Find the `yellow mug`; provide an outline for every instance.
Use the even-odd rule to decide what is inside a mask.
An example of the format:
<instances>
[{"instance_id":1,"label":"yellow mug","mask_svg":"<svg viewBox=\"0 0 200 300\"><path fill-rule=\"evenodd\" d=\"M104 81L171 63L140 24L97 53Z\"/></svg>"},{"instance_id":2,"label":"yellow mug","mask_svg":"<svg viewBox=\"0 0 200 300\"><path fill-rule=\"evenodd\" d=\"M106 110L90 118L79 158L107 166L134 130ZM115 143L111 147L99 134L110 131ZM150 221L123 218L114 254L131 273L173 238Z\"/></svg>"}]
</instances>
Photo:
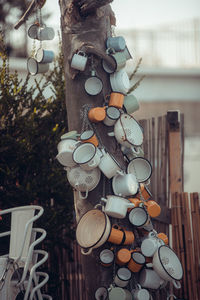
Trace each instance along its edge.
<instances>
[{"instance_id":1,"label":"yellow mug","mask_svg":"<svg viewBox=\"0 0 200 300\"><path fill-rule=\"evenodd\" d=\"M158 233L157 236L159 238L162 240L163 240L163 242L167 245L168 245L168 241L169 243L167 235L164 233Z\"/></svg>"}]
</instances>

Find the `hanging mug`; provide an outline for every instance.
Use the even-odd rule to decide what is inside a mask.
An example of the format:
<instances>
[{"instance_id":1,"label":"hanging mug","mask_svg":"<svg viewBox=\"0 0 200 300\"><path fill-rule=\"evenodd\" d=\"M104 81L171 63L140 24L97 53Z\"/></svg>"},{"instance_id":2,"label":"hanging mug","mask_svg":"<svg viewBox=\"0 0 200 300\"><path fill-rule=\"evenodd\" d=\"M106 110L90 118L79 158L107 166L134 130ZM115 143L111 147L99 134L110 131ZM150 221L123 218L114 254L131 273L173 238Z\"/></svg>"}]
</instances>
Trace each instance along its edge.
<instances>
[{"instance_id":1,"label":"hanging mug","mask_svg":"<svg viewBox=\"0 0 200 300\"><path fill-rule=\"evenodd\" d=\"M134 250L130 251L132 252L131 254L131 258L127 266L129 269L130 270L134 273L136 273L140 271L144 265L146 261L144 256L139 249Z\"/></svg>"},{"instance_id":2,"label":"hanging mug","mask_svg":"<svg viewBox=\"0 0 200 300\"><path fill-rule=\"evenodd\" d=\"M117 286L122 287L126 287L128 284L131 278L131 272L128 268L122 267L124 268L119 268L116 275L114 279L114 282Z\"/></svg>"},{"instance_id":3,"label":"hanging mug","mask_svg":"<svg viewBox=\"0 0 200 300\"><path fill-rule=\"evenodd\" d=\"M122 244L124 237L124 233L118 225L115 224L113 225L112 226L109 237L108 236L108 241L114 244L118 245Z\"/></svg>"},{"instance_id":4,"label":"hanging mug","mask_svg":"<svg viewBox=\"0 0 200 300\"><path fill-rule=\"evenodd\" d=\"M147 211L150 216L150 217L155 218L159 216L161 212L161 208L159 204L155 201L153 200L149 200L145 202L144 201L145 208L146 206Z\"/></svg>"},{"instance_id":5,"label":"hanging mug","mask_svg":"<svg viewBox=\"0 0 200 300\"><path fill-rule=\"evenodd\" d=\"M39 48L36 54L36 58L37 62L42 63L50 63L54 60L54 56L55 56L53 51L49 50L44 50L43 48Z\"/></svg>"},{"instance_id":6,"label":"hanging mug","mask_svg":"<svg viewBox=\"0 0 200 300\"><path fill-rule=\"evenodd\" d=\"M100 150L91 143L83 143L79 145L78 145L74 151L73 152L73 159L76 164L80 165L80 167L86 170L91 170L95 168L99 165L101 156L101 154Z\"/></svg>"},{"instance_id":7,"label":"hanging mug","mask_svg":"<svg viewBox=\"0 0 200 300\"><path fill-rule=\"evenodd\" d=\"M28 72L32 75L36 75L40 73L46 73L49 69L49 64L45 63L38 63L35 58L29 57L31 58L28 58L27 62L27 66Z\"/></svg>"},{"instance_id":8,"label":"hanging mug","mask_svg":"<svg viewBox=\"0 0 200 300\"><path fill-rule=\"evenodd\" d=\"M113 92L116 92L125 94L129 91L130 87L130 81L127 73L124 68L110 75L110 81L111 87Z\"/></svg>"},{"instance_id":9,"label":"hanging mug","mask_svg":"<svg viewBox=\"0 0 200 300\"><path fill-rule=\"evenodd\" d=\"M115 50L111 48L107 49L106 53L114 60L115 66L114 68L112 67L104 60L102 62L103 69L108 73L111 74L125 67L126 63L126 57L124 53L122 52L115 52Z\"/></svg>"},{"instance_id":10,"label":"hanging mug","mask_svg":"<svg viewBox=\"0 0 200 300\"><path fill-rule=\"evenodd\" d=\"M28 32L28 36L33 39L37 39L37 33L39 28L39 24L35 23L36 24L33 24L29 27Z\"/></svg>"},{"instance_id":11,"label":"hanging mug","mask_svg":"<svg viewBox=\"0 0 200 300\"><path fill-rule=\"evenodd\" d=\"M137 285L136 289L133 289L131 292L133 296L134 300L148 300L150 299L150 295L147 289L140 288L142 287L138 284Z\"/></svg>"},{"instance_id":12,"label":"hanging mug","mask_svg":"<svg viewBox=\"0 0 200 300\"><path fill-rule=\"evenodd\" d=\"M107 288L103 287L100 287L96 290L95 295L95 299L98 300L107 300L108 298L108 292Z\"/></svg>"},{"instance_id":13,"label":"hanging mug","mask_svg":"<svg viewBox=\"0 0 200 300\"><path fill-rule=\"evenodd\" d=\"M93 144L95 144L93 145L97 147L99 143L97 138L93 130L87 130L83 132L80 136L80 141L84 143L88 143L88 142Z\"/></svg>"},{"instance_id":14,"label":"hanging mug","mask_svg":"<svg viewBox=\"0 0 200 300\"><path fill-rule=\"evenodd\" d=\"M115 92L112 92L109 97L109 104L107 105L112 106L119 108L120 110L123 106L124 100L124 94Z\"/></svg>"},{"instance_id":15,"label":"hanging mug","mask_svg":"<svg viewBox=\"0 0 200 300\"><path fill-rule=\"evenodd\" d=\"M125 49L126 45L126 43L124 37L120 36L116 36L118 37L108 37L106 41L106 46L108 50L108 48L112 48L116 51L123 51Z\"/></svg>"},{"instance_id":16,"label":"hanging mug","mask_svg":"<svg viewBox=\"0 0 200 300\"><path fill-rule=\"evenodd\" d=\"M129 219L130 223L136 227L142 227L148 225L150 221L150 218L148 214L144 208L142 207L136 207L132 209L129 214Z\"/></svg>"},{"instance_id":17,"label":"hanging mug","mask_svg":"<svg viewBox=\"0 0 200 300\"><path fill-rule=\"evenodd\" d=\"M129 290L121 288L122 287L111 287L113 288L109 289L109 300L132 300L132 295Z\"/></svg>"},{"instance_id":18,"label":"hanging mug","mask_svg":"<svg viewBox=\"0 0 200 300\"><path fill-rule=\"evenodd\" d=\"M53 28L52 27L48 27L44 26L46 27L39 27L37 33L37 39L41 41L46 40L53 40L55 36L55 32Z\"/></svg>"},{"instance_id":19,"label":"hanging mug","mask_svg":"<svg viewBox=\"0 0 200 300\"><path fill-rule=\"evenodd\" d=\"M91 73L91 77L88 78L85 82L85 90L87 94L93 96L97 95L101 92L103 88L103 84L101 79L98 77L96 75L95 71L92 71Z\"/></svg>"},{"instance_id":20,"label":"hanging mug","mask_svg":"<svg viewBox=\"0 0 200 300\"><path fill-rule=\"evenodd\" d=\"M84 71L86 67L87 62L87 58L88 59L86 54L82 51L79 51L73 55L71 62L71 68L78 69L76 70Z\"/></svg>"},{"instance_id":21,"label":"hanging mug","mask_svg":"<svg viewBox=\"0 0 200 300\"><path fill-rule=\"evenodd\" d=\"M119 109L113 106L108 106L106 109L106 116L104 120L103 119L103 123L107 126L113 126L119 118L120 117L120 113Z\"/></svg>"},{"instance_id":22,"label":"hanging mug","mask_svg":"<svg viewBox=\"0 0 200 300\"><path fill-rule=\"evenodd\" d=\"M103 121L105 119L106 115L105 107L93 107L95 108L91 108L88 113L88 119L92 122L97 123Z\"/></svg>"},{"instance_id":23,"label":"hanging mug","mask_svg":"<svg viewBox=\"0 0 200 300\"><path fill-rule=\"evenodd\" d=\"M123 103L125 110L128 114L131 114L135 112L139 109L139 103L137 99L133 94L128 94L130 95L126 95L124 98L124 103Z\"/></svg>"},{"instance_id":24,"label":"hanging mug","mask_svg":"<svg viewBox=\"0 0 200 300\"><path fill-rule=\"evenodd\" d=\"M147 186L143 185L145 184L140 183L140 187L138 195L137 193L135 197L141 200L148 200L153 197L152 196L152 195L150 191Z\"/></svg>"},{"instance_id":25,"label":"hanging mug","mask_svg":"<svg viewBox=\"0 0 200 300\"><path fill-rule=\"evenodd\" d=\"M131 257L131 253L129 249L125 248L121 248L121 249L117 251L116 256L116 264L120 265L118 266L123 266L127 264L130 261Z\"/></svg>"},{"instance_id":26,"label":"hanging mug","mask_svg":"<svg viewBox=\"0 0 200 300\"><path fill-rule=\"evenodd\" d=\"M105 267L110 267L112 264L114 260L114 254L112 250L108 249L105 249L101 251L99 256L101 265Z\"/></svg>"}]
</instances>

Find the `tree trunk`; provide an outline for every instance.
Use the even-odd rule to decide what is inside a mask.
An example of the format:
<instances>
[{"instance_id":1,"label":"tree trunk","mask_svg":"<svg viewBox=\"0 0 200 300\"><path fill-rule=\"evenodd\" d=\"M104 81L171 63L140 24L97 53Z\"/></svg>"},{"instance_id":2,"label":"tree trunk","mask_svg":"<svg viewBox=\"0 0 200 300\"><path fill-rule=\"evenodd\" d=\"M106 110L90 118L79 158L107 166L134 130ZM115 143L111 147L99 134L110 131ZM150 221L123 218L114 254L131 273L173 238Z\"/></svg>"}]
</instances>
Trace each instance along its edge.
<instances>
[{"instance_id":1,"label":"tree trunk","mask_svg":"<svg viewBox=\"0 0 200 300\"><path fill-rule=\"evenodd\" d=\"M115 18L110 6L108 4L111 0L104 1L90 0L81 1L65 0L60 0L63 50L65 67L66 89L66 104L69 130L74 130L81 131L81 126L80 111L84 104L88 104L95 107L104 105L104 96L111 92L110 83L108 74L103 69L101 63L101 57L106 53L105 42L107 37L111 35L111 27L115 22ZM97 75L103 82L103 92L96 96L88 96L84 89L84 83L86 78L90 76L90 67L87 65L85 72L77 72L70 67L71 58L76 51L80 49L84 45L90 45L90 47L85 47L86 51L94 53L94 64ZM90 256L82 256L82 261L86 283L88 299L94 299L95 290L100 286L106 286L112 282L112 270L101 267L98 262L98 257L100 249L96 249ZM74 199L77 221L87 211L95 206L99 201L102 196L103 186L103 174L101 181L93 191L89 192L89 197L85 200L79 199L77 192L74 192ZM107 132L107 127L100 123L96 127L101 138L108 151L113 154L118 161L124 166L124 160L119 147L114 138L108 137ZM110 193L111 182L105 178L106 182L106 191ZM100 7L100 3L105 6Z\"/></svg>"}]
</instances>

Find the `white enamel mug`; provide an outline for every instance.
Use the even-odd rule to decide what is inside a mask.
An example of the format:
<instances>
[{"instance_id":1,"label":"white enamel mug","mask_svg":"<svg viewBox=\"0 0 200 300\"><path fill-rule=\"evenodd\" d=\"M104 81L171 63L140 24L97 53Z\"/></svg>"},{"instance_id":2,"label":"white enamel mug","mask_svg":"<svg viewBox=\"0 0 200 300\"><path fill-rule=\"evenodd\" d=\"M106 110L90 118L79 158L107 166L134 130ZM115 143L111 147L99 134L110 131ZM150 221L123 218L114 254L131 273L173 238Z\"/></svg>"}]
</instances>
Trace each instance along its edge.
<instances>
[{"instance_id":1,"label":"white enamel mug","mask_svg":"<svg viewBox=\"0 0 200 300\"><path fill-rule=\"evenodd\" d=\"M98 300L107 300L108 298L108 292L107 288L103 287L100 287L96 290L95 295L95 299Z\"/></svg>"},{"instance_id":2,"label":"white enamel mug","mask_svg":"<svg viewBox=\"0 0 200 300\"><path fill-rule=\"evenodd\" d=\"M37 24L33 24L29 27L28 32L28 36L33 39L37 39L37 34L39 27L39 25Z\"/></svg>"},{"instance_id":3,"label":"white enamel mug","mask_svg":"<svg viewBox=\"0 0 200 300\"><path fill-rule=\"evenodd\" d=\"M116 175L117 171L120 171L121 169L120 165L118 163L112 155L107 152L103 149L101 150L103 155L102 156L100 162L98 166L99 168L108 179L110 179L114 176Z\"/></svg>"},{"instance_id":4,"label":"white enamel mug","mask_svg":"<svg viewBox=\"0 0 200 300\"><path fill-rule=\"evenodd\" d=\"M103 123L107 126L113 126L119 118L120 117L120 113L119 109L113 106L108 106L106 109L106 116L104 120L103 119Z\"/></svg>"},{"instance_id":5,"label":"white enamel mug","mask_svg":"<svg viewBox=\"0 0 200 300\"><path fill-rule=\"evenodd\" d=\"M103 88L103 84L101 79L95 75L95 71L92 71L91 73L91 77L90 77L86 80L84 85L86 93L89 95L93 96L97 95L101 92Z\"/></svg>"},{"instance_id":6,"label":"white enamel mug","mask_svg":"<svg viewBox=\"0 0 200 300\"><path fill-rule=\"evenodd\" d=\"M115 52L115 50L111 48L110 48L106 51L109 56L113 59L115 63L115 67L113 69L104 59L102 62L103 69L108 73L111 74L125 67L126 63L126 59L127 61L125 54L122 52Z\"/></svg>"},{"instance_id":7,"label":"white enamel mug","mask_svg":"<svg viewBox=\"0 0 200 300\"><path fill-rule=\"evenodd\" d=\"M76 140L70 139L62 139L57 146L58 152L58 153L56 157L60 164L67 167L72 167L76 165L76 163L73 159L73 152L78 145L80 143Z\"/></svg>"},{"instance_id":8,"label":"white enamel mug","mask_svg":"<svg viewBox=\"0 0 200 300\"><path fill-rule=\"evenodd\" d=\"M55 32L53 28L51 27L39 27L37 33L37 39L41 41L46 40L53 40L55 36Z\"/></svg>"},{"instance_id":9,"label":"white enamel mug","mask_svg":"<svg viewBox=\"0 0 200 300\"><path fill-rule=\"evenodd\" d=\"M137 288L132 290L131 292L133 296L134 300L150 300L150 295L147 289L143 289L139 284L137 284Z\"/></svg>"},{"instance_id":10,"label":"white enamel mug","mask_svg":"<svg viewBox=\"0 0 200 300\"><path fill-rule=\"evenodd\" d=\"M109 300L133 300L132 295L129 290L121 288L122 287L112 287L109 291Z\"/></svg>"},{"instance_id":11,"label":"white enamel mug","mask_svg":"<svg viewBox=\"0 0 200 300\"><path fill-rule=\"evenodd\" d=\"M148 257L152 257L156 251L160 246L165 244L161 239L157 238L154 232L150 232L148 235L148 238L145 238L142 242L141 246L141 250L144 255L144 256Z\"/></svg>"},{"instance_id":12,"label":"white enamel mug","mask_svg":"<svg viewBox=\"0 0 200 300\"><path fill-rule=\"evenodd\" d=\"M124 268L119 268L116 275L114 279L114 282L117 286L122 287L126 287L128 284L131 278L131 272L128 268L122 267Z\"/></svg>"},{"instance_id":13,"label":"white enamel mug","mask_svg":"<svg viewBox=\"0 0 200 300\"><path fill-rule=\"evenodd\" d=\"M84 71L87 63L88 58L86 54L82 51L79 51L73 55L71 62L71 67L78 70L83 71Z\"/></svg>"},{"instance_id":14,"label":"white enamel mug","mask_svg":"<svg viewBox=\"0 0 200 300\"><path fill-rule=\"evenodd\" d=\"M135 112L139 109L139 103L137 99L133 94L128 94L130 95L126 95L124 98L124 104L123 104L125 109L128 114L131 114Z\"/></svg>"},{"instance_id":15,"label":"white enamel mug","mask_svg":"<svg viewBox=\"0 0 200 300\"><path fill-rule=\"evenodd\" d=\"M117 173L113 178L112 183L112 187L115 195L122 196L122 197L129 196L137 194L139 187L139 183L138 183L136 178L135 175L131 174L127 174L121 171L117 171Z\"/></svg>"},{"instance_id":16,"label":"white enamel mug","mask_svg":"<svg viewBox=\"0 0 200 300\"><path fill-rule=\"evenodd\" d=\"M116 51L121 51L125 49L126 45L126 43L124 37L120 36L116 36L118 37L108 37L106 41L106 47L108 48L112 48Z\"/></svg>"},{"instance_id":17,"label":"white enamel mug","mask_svg":"<svg viewBox=\"0 0 200 300\"><path fill-rule=\"evenodd\" d=\"M27 66L28 72L32 75L36 75L40 73L46 73L49 69L49 64L45 63L38 63L35 58L29 57L31 58L28 58L27 62Z\"/></svg>"},{"instance_id":18,"label":"white enamel mug","mask_svg":"<svg viewBox=\"0 0 200 300\"><path fill-rule=\"evenodd\" d=\"M160 288L164 283L166 283L158 274L158 273L151 269L144 269L140 272L139 279L139 283L142 287L146 288L155 289L155 290Z\"/></svg>"},{"instance_id":19,"label":"white enamel mug","mask_svg":"<svg viewBox=\"0 0 200 300\"><path fill-rule=\"evenodd\" d=\"M105 213L110 216L112 217L121 219L126 217L127 211L128 208L132 208L136 206L127 199L117 196L112 195L108 195L107 198L107 199L102 197L101 200L105 202L106 204L105 209Z\"/></svg>"},{"instance_id":20,"label":"white enamel mug","mask_svg":"<svg viewBox=\"0 0 200 300\"><path fill-rule=\"evenodd\" d=\"M148 214L144 208L140 207L134 207L129 214L129 220L131 224L137 227L141 227L145 226L150 223L150 218Z\"/></svg>"},{"instance_id":21,"label":"white enamel mug","mask_svg":"<svg viewBox=\"0 0 200 300\"><path fill-rule=\"evenodd\" d=\"M49 50L45 50L41 48L39 48L36 54L36 58L37 62L42 63L50 63L54 60L54 56L55 56L53 51Z\"/></svg>"},{"instance_id":22,"label":"white enamel mug","mask_svg":"<svg viewBox=\"0 0 200 300\"><path fill-rule=\"evenodd\" d=\"M91 170L95 168L99 165L101 156L102 155L100 150L91 143L83 143L76 147L76 148L74 151L72 156L75 163L80 165L80 167L86 170Z\"/></svg>"},{"instance_id":23,"label":"white enamel mug","mask_svg":"<svg viewBox=\"0 0 200 300\"><path fill-rule=\"evenodd\" d=\"M121 93L126 94L130 88L130 81L127 73L124 68L110 75L110 81L111 87L113 92L117 92Z\"/></svg>"},{"instance_id":24,"label":"white enamel mug","mask_svg":"<svg viewBox=\"0 0 200 300\"><path fill-rule=\"evenodd\" d=\"M101 251L99 256L100 260L100 262L103 266L107 267L111 266L114 260L114 254L112 250L108 249L105 249Z\"/></svg>"}]
</instances>

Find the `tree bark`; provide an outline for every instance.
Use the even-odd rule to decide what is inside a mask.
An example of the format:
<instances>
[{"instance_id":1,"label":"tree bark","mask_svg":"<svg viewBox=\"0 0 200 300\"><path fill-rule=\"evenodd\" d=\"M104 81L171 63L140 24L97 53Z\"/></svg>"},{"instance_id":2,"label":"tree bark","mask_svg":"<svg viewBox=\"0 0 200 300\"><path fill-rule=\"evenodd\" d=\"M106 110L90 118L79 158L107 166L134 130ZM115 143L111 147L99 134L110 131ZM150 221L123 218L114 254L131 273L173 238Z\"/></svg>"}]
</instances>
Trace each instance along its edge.
<instances>
[{"instance_id":1,"label":"tree bark","mask_svg":"<svg viewBox=\"0 0 200 300\"><path fill-rule=\"evenodd\" d=\"M69 130L76 130L80 132L81 126L80 111L84 104L88 104L95 107L104 105L104 96L111 92L109 77L107 73L103 70L101 63L102 54L105 54L106 49L105 44L107 37L111 35L111 25L115 25L115 18L113 13L109 4L110 0L104 1L86 1L60 0L61 16L62 38L65 69L66 87L66 105L68 121L68 126ZM86 283L88 299L94 299L95 290L100 286L108 286L112 281L112 269L102 268L98 262L98 256L101 249L97 249L90 256L82 256L82 261ZM89 45L90 49L86 47L87 53L94 53L94 63L97 75L103 82L103 92L96 96L91 96L87 95L84 89L84 82L90 74L90 68L89 64L84 72L78 72L70 67L70 64L73 54L85 45ZM74 192L74 199L77 221L87 211L95 206L99 201L102 196L103 186L103 175L101 181L93 191L89 192L89 196L85 201L78 198L77 192ZM119 146L113 137L112 138L107 135L108 128L101 123L96 126L101 138L108 151L113 154L116 159L124 166L124 160ZM106 179L106 193L111 193L111 182ZM105 6L100 7L99 3ZM92 5L96 3L97 6ZM83 10L83 4L85 5Z\"/></svg>"}]
</instances>

